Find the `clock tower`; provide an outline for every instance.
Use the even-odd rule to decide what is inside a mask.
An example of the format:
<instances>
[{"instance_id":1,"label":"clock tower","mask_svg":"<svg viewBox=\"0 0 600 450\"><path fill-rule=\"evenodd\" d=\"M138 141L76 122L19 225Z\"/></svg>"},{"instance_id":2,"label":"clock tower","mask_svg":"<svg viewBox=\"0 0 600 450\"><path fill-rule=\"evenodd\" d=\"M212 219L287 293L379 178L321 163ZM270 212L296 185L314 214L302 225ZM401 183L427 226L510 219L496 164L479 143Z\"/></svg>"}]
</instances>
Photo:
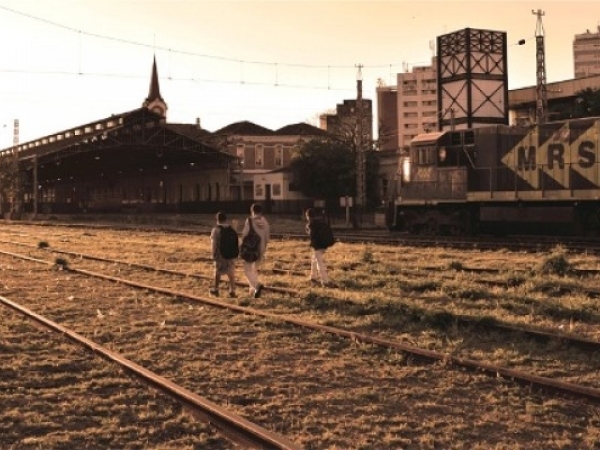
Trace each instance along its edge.
<instances>
[{"instance_id":1,"label":"clock tower","mask_svg":"<svg viewBox=\"0 0 600 450\"><path fill-rule=\"evenodd\" d=\"M155 56L153 62L152 72L148 96L143 103L142 106L147 108L152 111L158 114L163 118L166 118L167 109L168 109L167 105L161 96L160 92L156 61Z\"/></svg>"}]
</instances>

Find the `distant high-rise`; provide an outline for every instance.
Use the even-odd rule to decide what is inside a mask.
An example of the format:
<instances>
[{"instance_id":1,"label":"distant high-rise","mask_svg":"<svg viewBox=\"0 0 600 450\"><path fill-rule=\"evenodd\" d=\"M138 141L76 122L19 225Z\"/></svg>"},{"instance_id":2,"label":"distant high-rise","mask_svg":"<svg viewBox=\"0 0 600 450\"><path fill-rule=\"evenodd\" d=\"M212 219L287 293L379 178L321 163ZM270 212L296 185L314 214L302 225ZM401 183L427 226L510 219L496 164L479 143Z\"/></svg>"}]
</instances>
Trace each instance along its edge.
<instances>
[{"instance_id":1,"label":"distant high-rise","mask_svg":"<svg viewBox=\"0 0 600 450\"><path fill-rule=\"evenodd\" d=\"M377 88L379 134L383 150L400 149L410 144L411 140L419 134L436 130L438 126L437 119L437 83L436 58L432 57L432 65L414 66L411 72L400 73L396 74L396 86L381 86Z\"/></svg>"},{"instance_id":2,"label":"distant high-rise","mask_svg":"<svg viewBox=\"0 0 600 450\"><path fill-rule=\"evenodd\" d=\"M594 33L587 30L586 33L575 35L573 43L574 65L574 72L575 78L579 78L594 75L600 74L600 26L598 26L598 31Z\"/></svg>"}]
</instances>

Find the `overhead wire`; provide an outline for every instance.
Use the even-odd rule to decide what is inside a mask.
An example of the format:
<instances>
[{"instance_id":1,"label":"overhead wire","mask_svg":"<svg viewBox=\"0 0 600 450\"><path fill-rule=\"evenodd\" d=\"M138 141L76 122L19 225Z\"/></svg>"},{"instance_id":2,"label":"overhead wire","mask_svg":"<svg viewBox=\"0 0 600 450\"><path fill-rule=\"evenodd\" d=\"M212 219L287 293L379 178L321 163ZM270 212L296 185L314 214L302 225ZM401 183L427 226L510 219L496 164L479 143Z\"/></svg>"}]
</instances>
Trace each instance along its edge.
<instances>
[{"instance_id":1,"label":"overhead wire","mask_svg":"<svg viewBox=\"0 0 600 450\"><path fill-rule=\"evenodd\" d=\"M355 69L355 65L344 65L295 63L249 60L189 51L156 45L156 43L150 44L123 38L101 34L83 30L46 19L1 5L0 9L18 15L62 29L73 32L78 34L79 75L86 75L81 66L82 44L82 35L140 47L167 52L173 54L202 58L218 61L240 64L240 84L246 84L250 83L244 78L244 65L256 65L273 67L275 82L252 82L251 84L268 86L306 88L336 90L346 90L348 89L332 88L331 83L331 69ZM327 87L286 84L280 82L280 71L281 67L316 69L327 69ZM362 67L368 69L390 69L396 66L402 66L403 63L389 63L385 64L363 64ZM120 76L117 74L110 74L87 73L88 75L103 76ZM222 80L206 79L203 82L223 82ZM42 71L19 71L23 73L45 73ZM20 72L8 70L0 70L0 72ZM67 71L62 74L72 74Z\"/></svg>"}]
</instances>

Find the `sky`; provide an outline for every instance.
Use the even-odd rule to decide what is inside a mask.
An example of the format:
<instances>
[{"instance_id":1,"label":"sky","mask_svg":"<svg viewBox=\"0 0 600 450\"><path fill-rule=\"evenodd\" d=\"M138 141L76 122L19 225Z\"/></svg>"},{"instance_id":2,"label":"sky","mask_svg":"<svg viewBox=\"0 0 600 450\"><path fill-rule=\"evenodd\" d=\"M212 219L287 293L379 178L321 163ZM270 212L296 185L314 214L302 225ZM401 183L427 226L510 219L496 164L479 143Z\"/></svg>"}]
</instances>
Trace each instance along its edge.
<instances>
[{"instance_id":1,"label":"sky","mask_svg":"<svg viewBox=\"0 0 600 450\"><path fill-rule=\"evenodd\" d=\"M549 83L573 78L573 35L599 29L600 11L597 1L519 0L436 1L430 0L364 1L155 0L0 0L0 149L12 145L14 119L18 119L20 143L138 108L148 95L152 61L156 58L162 96L168 105L167 122L194 124L198 118L203 128L213 131L235 122L246 120L273 129L304 121L318 126L318 115L334 111L337 104L356 98L359 69L363 82L363 98L372 100L376 112L376 84L395 85L397 74L431 63L437 36L468 28L486 29L507 32L509 90L536 84L536 15L532 12L541 10L546 50L546 76Z\"/></svg>"}]
</instances>

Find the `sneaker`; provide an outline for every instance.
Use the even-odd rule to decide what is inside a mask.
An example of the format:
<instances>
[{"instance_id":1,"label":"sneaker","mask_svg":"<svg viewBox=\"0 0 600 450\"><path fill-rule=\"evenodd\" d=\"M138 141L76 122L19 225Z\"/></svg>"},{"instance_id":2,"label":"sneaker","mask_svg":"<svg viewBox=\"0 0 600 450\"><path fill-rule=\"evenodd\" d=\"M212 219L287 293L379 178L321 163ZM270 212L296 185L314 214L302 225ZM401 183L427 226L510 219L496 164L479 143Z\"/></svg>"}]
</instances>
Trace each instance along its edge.
<instances>
[{"instance_id":1,"label":"sneaker","mask_svg":"<svg viewBox=\"0 0 600 450\"><path fill-rule=\"evenodd\" d=\"M218 297L219 296L219 292L218 289L214 288L210 288L209 291L210 294Z\"/></svg>"},{"instance_id":2,"label":"sneaker","mask_svg":"<svg viewBox=\"0 0 600 450\"><path fill-rule=\"evenodd\" d=\"M228 295L231 298L237 298L237 296L235 292L231 291L230 291Z\"/></svg>"},{"instance_id":3,"label":"sneaker","mask_svg":"<svg viewBox=\"0 0 600 450\"><path fill-rule=\"evenodd\" d=\"M263 290L263 286L262 284L258 284L254 292L253 298L259 298L261 294L262 288Z\"/></svg>"}]
</instances>

